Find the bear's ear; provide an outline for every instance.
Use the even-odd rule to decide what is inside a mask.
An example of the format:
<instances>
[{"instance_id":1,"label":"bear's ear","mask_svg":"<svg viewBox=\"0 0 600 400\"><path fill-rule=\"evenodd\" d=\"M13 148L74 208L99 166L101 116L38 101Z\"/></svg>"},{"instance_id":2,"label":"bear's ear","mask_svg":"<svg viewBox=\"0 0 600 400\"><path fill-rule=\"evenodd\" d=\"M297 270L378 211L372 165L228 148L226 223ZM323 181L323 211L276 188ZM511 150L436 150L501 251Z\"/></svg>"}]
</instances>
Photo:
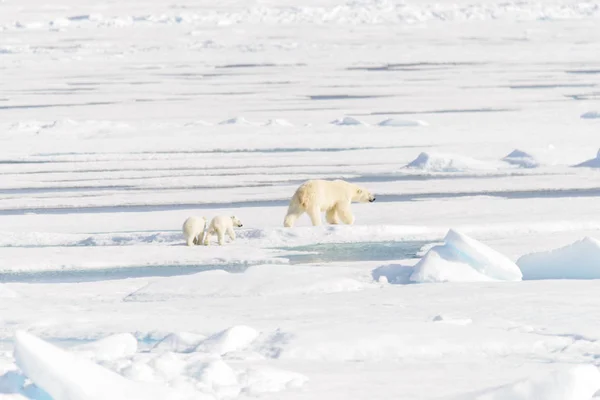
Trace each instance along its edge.
<instances>
[{"instance_id":1,"label":"bear's ear","mask_svg":"<svg viewBox=\"0 0 600 400\"><path fill-rule=\"evenodd\" d=\"M363 190L359 188L358 190L357 188L357 194L362 194Z\"/></svg>"}]
</instances>

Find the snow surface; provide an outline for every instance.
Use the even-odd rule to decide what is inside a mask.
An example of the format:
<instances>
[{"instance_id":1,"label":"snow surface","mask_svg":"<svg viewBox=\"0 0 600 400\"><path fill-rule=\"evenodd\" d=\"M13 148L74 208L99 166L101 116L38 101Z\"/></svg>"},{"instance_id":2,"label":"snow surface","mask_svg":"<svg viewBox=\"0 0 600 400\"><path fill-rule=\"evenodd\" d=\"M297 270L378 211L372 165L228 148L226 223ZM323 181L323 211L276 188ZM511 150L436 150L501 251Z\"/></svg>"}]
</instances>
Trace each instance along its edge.
<instances>
[{"instance_id":1,"label":"snow surface","mask_svg":"<svg viewBox=\"0 0 600 400\"><path fill-rule=\"evenodd\" d=\"M600 372L596 366L592 365L581 365L558 371L554 371L546 375L538 376L496 389L491 390L471 398L475 400L532 400L536 399L555 400L590 400L600 388Z\"/></svg>"},{"instance_id":2,"label":"snow surface","mask_svg":"<svg viewBox=\"0 0 600 400\"><path fill-rule=\"evenodd\" d=\"M0 298L14 298L18 296L16 292L13 290L7 287L5 286L7 285L0 284Z\"/></svg>"},{"instance_id":3,"label":"snow surface","mask_svg":"<svg viewBox=\"0 0 600 400\"><path fill-rule=\"evenodd\" d=\"M476 240L454 230L450 230L444 240L445 244L432 247L423 258L414 266L414 270L410 277L410 281L422 283L427 282L464 282L497 280L502 281L521 281L522 274L517 265L505 256Z\"/></svg>"},{"instance_id":4,"label":"snow surface","mask_svg":"<svg viewBox=\"0 0 600 400\"><path fill-rule=\"evenodd\" d=\"M596 112L600 7L597 1L378 0L238 1L205 2L179 1L3 0L0 9L0 399L48 399L76 389L127 390L153 398L163 391L196 399L381 399L436 400L477 395L518 396L586 386L588 372L567 372L569 367L600 365L599 309L594 240L600 237L598 161L590 149L599 148L597 119L581 117ZM292 230L281 226L290 197L301 182L315 178L349 180L378 194L376 203L351 205L356 224L314 227L305 215ZM238 215L244 222L235 241L222 247L185 246L179 225L190 215ZM421 272L426 279L451 281L432 285L410 280ZM446 238L457 247L442 243L450 228L462 235Z\"/></svg>"}]
</instances>

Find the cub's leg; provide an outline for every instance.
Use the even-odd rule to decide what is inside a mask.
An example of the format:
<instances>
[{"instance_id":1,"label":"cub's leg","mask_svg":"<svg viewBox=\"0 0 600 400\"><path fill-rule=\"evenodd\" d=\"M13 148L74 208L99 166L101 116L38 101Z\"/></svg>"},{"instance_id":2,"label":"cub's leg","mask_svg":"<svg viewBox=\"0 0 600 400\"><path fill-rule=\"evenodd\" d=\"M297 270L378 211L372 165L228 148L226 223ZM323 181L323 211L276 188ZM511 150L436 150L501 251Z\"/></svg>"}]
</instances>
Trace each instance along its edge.
<instances>
[{"instance_id":1,"label":"cub's leg","mask_svg":"<svg viewBox=\"0 0 600 400\"><path fill-rule=\"evenodd\" d=\"M204 238L204 245L208 246L210 243L210 237L214 232L214 231L211 227L210 229L206 231Z\"/></svg>"}]
</instances>

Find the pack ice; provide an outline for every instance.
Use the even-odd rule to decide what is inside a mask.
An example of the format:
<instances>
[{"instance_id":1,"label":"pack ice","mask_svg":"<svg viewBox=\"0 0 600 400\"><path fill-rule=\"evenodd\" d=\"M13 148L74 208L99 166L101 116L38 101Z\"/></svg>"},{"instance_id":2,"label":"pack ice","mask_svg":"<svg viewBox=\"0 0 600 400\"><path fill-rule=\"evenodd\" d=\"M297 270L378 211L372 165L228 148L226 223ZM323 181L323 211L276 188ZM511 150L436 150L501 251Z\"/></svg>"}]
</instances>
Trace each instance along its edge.
<instances>
[{"instance_id":1,"label":"pack ice","mask_svg":"<svg viewBox=\"0 0 600 400\"><path fill-rule=\"evenodd\" d=\"M434 282L464 282L487 281L518 281L522 280L522 274L518 266L508 258L480 242L456 231L451 229L444 239L445 243L431 248L421 260L415 265L414 270L410 277L410 281L417 283Z\"/></svg>"},{"instance_id":2,"label":"pack ice","mask_svg":"<svg viewBox=\"0 0 600 400\"><path fill-rule=\"evenodd\" d=\"M581 240L569 245L554 250L543 252L527 254L517 260L517 264L522 271L524 280L559 279L600 279L600 241L590 237L586 237Z\"/></svg>"},{"instance_id":3,"label":"pack ice","mask_svg":"<svg viewBox=\"0 0 600 400\"><path fill-rule=\"evenodd\" d=\"M178 393L172 392L162 386L148 383L141 384L129 380L124 377L86 359L67 352L40 339L24 331L17 331L15 338L15 357L17 364L28 378L50 395L53 400L105 400L109 399L118 400L177 400L192 399Z\"/></svg>"}]
</instances>

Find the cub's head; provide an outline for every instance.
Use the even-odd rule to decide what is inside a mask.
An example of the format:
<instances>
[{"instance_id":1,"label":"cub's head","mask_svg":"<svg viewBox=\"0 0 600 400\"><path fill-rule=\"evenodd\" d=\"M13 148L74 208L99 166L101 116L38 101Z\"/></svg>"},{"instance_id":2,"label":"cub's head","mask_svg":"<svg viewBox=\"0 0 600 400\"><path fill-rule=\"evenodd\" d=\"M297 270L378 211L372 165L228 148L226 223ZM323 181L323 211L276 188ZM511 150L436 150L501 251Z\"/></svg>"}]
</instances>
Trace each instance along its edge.
<instances>
[{"instance_id":1,"label":"cub's head","mask_svg":"<svg viewBox=\"0 0 600 400\"><path fill-rule=\"evenodd\" d=\"M233 225L233 226L238 227L242 227L243 225L241 221L235 216L231 216L232 221Z\"/></svg>"},{"instance_id":2,"label":"cub's head","mask_svg":"<svg viewBox=\"0 0 600 400\"><path fill-rule=\"evenodd\" d=\"M360 187L355 188L355 193L352 199L353 201L358 202L374 202L376 198L372 193L367 190Z\"/></svg>"}]
</instances>

